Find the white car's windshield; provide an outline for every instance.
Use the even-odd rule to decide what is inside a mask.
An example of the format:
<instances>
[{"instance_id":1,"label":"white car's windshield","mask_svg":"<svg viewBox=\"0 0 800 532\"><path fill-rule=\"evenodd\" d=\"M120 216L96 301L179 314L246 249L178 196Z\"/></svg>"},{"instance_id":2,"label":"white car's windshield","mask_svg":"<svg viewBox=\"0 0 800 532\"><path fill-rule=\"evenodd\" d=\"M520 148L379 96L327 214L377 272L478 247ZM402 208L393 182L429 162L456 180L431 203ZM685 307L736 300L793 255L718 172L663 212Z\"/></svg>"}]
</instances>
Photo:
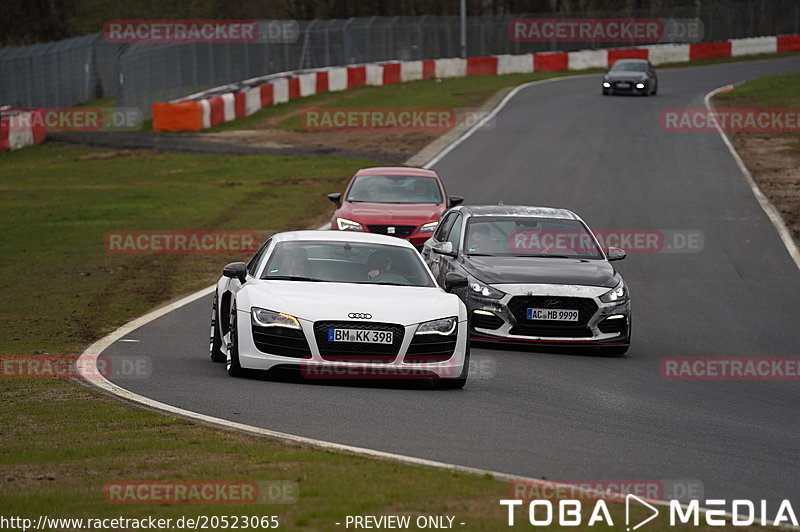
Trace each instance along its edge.
<instances>
[{"instance_id":1,"label":"white car's windshield","mask_svg":"<svg viewBox=\"0 0 800 532\"><path fill-rule=\"evenodd\" d=\"M392 203L437 204L442 203L442 196L437 180L431 177L417 176L391 175L389 176L360 176L355 178L347 197L347 201L356 202Z\"/></svg>"},{"instance_id":2,"label":"white car's windshield","mask_svg":"<svg viewBox=\"0 0 800 532\"><path fill-rule=\"evenodd\" d=\"M263 279L330 282L363 283L425 287L435 286L418 253L414 249L398 246L355 242L292 241L278 243L270 255L261 277Z\"/></svg>"},{"instance_id":3,"label":"white car's windshield","mask_svg":"<svg viewBox=\"0 0 800 532\"><path fill-rule=\"evenodd\" d=\"M604 258L591 235L578 220L525 217L472 217L469 222L466 237L467 253L471 255L526 256L580 258L599 259Z\"/></svg>"}]
</instances>

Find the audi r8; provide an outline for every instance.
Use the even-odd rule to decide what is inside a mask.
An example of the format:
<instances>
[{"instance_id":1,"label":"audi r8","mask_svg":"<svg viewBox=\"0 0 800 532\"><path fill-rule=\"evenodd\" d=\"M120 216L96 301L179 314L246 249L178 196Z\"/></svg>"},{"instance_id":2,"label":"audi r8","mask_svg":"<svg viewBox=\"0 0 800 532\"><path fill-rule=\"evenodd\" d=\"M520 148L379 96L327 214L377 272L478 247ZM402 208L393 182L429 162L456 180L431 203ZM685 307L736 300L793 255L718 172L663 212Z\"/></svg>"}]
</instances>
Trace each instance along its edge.
<instances>
[{"instance_id":1,"label":"audi r8","mask_svg":"<svg viewBox=\"0 0 800 532\"><path fill-rule=\"evenodd\" d=\"M296 367L307 377L373 378L416 377L433 380L444 388L462 388L467 380L469 352L466 307L457 296L440 288L418 252L409 242L388 236L353 232L298 231L277 234L264 243L249 263L238 262L227 265L216 287L212 308L210 355L212 360L225 363L230 376L242 376L250 370L269 370L279 367Z\"/></svg>"},{"instance_id":2,"label":"audi r8","mask_svg":"<svg viewBox=\"0 0 800 532\"><path fill-rule=\"evenodd\" d=\"M470 338L477 341L534 343L552 345L583 345L599 347L605 353L621 355L629 349L631 335L631 305L628 287L610 262L626 257L625 251L618 248L602 249L594 235L582 219L567 209L498 205L494 206L459 206L448 211L431 239L425 243L422 254L440 284L463 299L468 309Z\"/></svg>"},{"instance_id":3,"label":"audi r8","mask_svg":"<svg viewBox=\"0 0 800 532\"><path fill-rule=\"evenodd\" d=\"M444 210L463 202L463 198L458 196L448 196L441 179L435 171L421 168L401 167L376 167L359 170L353 177L342 194L336 192L327 196L337 207L332 216L330 229L334 230L375 233L407 239L419 249L436 229L440 217Z\"/></svg>"},{"instance_id":4,"label":"audi r8","mask_svg":"<svg viewBox=\"0 0 800 532\"><path fill-rule=\"evenodd\" d=\"M603 95L614 94L624 94L655 95L658 90L658 79L654 67L648 60L640 59L626 59L616 61L609 69L603 77L602 84L602 91Z\"/></svg>"}]
</instances>

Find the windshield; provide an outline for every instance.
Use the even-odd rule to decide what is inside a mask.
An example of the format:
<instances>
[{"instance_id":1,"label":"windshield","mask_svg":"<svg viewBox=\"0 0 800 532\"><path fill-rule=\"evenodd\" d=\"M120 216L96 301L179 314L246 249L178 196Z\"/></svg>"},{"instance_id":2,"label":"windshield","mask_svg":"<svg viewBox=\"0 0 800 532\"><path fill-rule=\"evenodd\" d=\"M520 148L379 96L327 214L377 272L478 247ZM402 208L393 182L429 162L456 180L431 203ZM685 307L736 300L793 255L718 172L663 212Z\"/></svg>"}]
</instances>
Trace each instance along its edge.
<instances>
[{"instance_id":1,"label":"windshield","mask_svg":"<svg viewBox=\"0 0 800 532\"><path fill-rule=\"evenodd\" d=\"M394 203L434 204L442 203L442 195L436 179L431 177L394 175L392 176L360 176L355 178L346 199L353 202Z\"/></svg>"},{"instance_id":2,"label":"windshield","mask_svg":"<svg viewBox=\"0 0 800 532\"><path fill-rule=\"evenodd\" d=\"M265 279L328 282L365 283L426 287L435 286L427 269L416 250L398 246L364 243L329 242L319 241L293 241L278 243L269 258L261 277Z\"/></svg>"},{"instance_id":3,"label":"windshield","mask_svg":"<svg viewBox=\"0 0 800 532\"><path fill-rule=\"evenodd\" d=\"M466 238L467 254L472 255L523 256L601 259L603 255L591 235L582 223L576 220L506 216L508 217L473 217L469 220Z\"/></svg>"},{"instance_id":4,"label":"windshield","mask_svg":"<svg viewBox=\"0 0 800 532\"><path fill-rule=\"evenodd\" d=\"M646 63L638 61L633 62L627 61L617 61L611 68L612 71L624 71L641 72L645 72L647 69Z\"/></svg>"}]
</instances>

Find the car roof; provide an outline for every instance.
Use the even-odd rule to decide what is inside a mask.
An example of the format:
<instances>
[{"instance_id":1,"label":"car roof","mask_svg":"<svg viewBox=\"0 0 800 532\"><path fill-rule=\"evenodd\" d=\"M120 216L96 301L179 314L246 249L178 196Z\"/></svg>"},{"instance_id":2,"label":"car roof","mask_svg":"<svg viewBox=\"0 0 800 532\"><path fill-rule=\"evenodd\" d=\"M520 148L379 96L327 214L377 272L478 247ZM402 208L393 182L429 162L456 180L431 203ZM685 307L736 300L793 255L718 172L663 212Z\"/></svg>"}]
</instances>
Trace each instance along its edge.
<instances>
[{"instance_id":1,"label":"car roof","mask_svg":"<svg viewBox=\"0 0 800 532\"><path fill-rule=\"evenodd\" d=\"M553 218L581 220L576 214L566 209L546 207L510 205L483 205L475 206L470 205L457 207L453 210L459 210L470 216L519 216L541 218Z\"/></svg>"},{"instance_id":2,"label":"car roof","mask_svg":"<svg viewBox=\"0 0 800 532\"><path fill-rule=\"evenodd\" d=\"M391 236L372 233L368 233L352 231L318 230L302 230L277 233L271 237L273 242L300 241L339 242L367 243L389 245L408 248L415 249L413 245L406 240Z\"/></svg>"},{"instance_id":3,"label":"car roof","mask_svg":"<svg viewBox=\"0 0 800 532\"><path fill-rule=\"evenodd\" d=\"M357 176L374 175L401 175L420 176L438 178L438 174L432 170L415 167L372 167L368 168L363 168L357 171L355 175Z\"/></svg>"}]
</instances>

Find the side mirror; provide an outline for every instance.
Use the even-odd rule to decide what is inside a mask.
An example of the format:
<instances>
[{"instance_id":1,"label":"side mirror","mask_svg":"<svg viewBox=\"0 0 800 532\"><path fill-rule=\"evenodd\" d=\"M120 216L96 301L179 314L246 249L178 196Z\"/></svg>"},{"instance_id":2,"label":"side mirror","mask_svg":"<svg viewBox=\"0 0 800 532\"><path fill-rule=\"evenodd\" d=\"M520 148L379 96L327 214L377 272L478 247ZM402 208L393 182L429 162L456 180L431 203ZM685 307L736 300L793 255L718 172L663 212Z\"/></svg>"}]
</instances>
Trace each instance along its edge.
<instances>
[{"instance_id":1,"label":"side mirror","mask_svg":"<svg viewBox=\"0 0 800 532\"><path fill-rule=\"evenodd\" d=\"M223 268L223 276L234 279L238 279L241 283L245 283L246 279L247 272L245 263L241 262L235 262L227 265Z\"/></svg>"},{"instance_id":2,"label":"side mirror","mask_svg":"<svg viewBox=\"0 0 800 532\"><path fill-rule=\"evenodd\" d=\"M452 195L450 196L449 197L449 207L452 207L461 204L464 200L464 198L460 196L456 196Z\"/></svg>"},{"instance_id":3,"label":"side mirror","mask_svg":"<svg viewBox=\"0 0 800 532\"><path fill-rule=\"evenodd\" d=\"M437 242L431 245L431 250L436 253L444 255L456 256L453 250L453 244L448 241L446 242Z\"/></svg>"},{"instance_id":4,"label":"side mirror","mask_svg":"<svg viewBox=\"0 0 800 532\"><path fill-rule=\"evenodd\" d=\"M342 206L341 205L341 194L339 193L332 193L327 195L328 199L332 202L338 207Z\"/></svg>"},{"instance_id":5,"label":"side mirror","mask_svg":"<svg viewBox=\"0 0 800 532\"><path fill-rule=\"evenodd\" d=\"M468 279L463 275L457 272L451 272L446 273L444 287L446 291L451 291L455 289L467 287L468 283Z\"/></svg>"},{"instance_id":6,"label":"side mirror","mask_svg":"<svg viewBox=\"0 0 800 532\"><path fill-rule=\"evenodd\" d=\"M613 247L609 247L607 251L607 256L609 261L621 260L625 258L627 254L625 250L620 248Z\"/></svg>"}]
</instances>

